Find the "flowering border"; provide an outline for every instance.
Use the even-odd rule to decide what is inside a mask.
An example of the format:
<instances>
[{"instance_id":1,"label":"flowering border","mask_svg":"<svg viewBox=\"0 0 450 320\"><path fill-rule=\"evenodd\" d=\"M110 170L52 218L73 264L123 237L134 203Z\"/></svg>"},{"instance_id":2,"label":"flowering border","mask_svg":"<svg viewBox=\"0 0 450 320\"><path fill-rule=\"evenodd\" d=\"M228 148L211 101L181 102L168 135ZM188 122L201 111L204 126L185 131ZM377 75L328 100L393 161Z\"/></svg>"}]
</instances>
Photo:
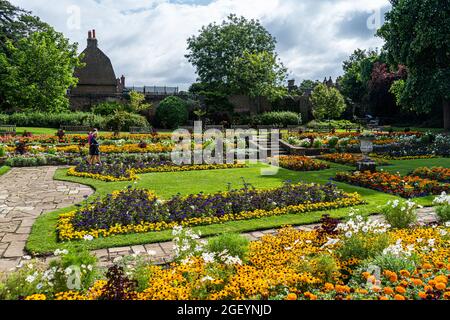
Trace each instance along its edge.
<instances>
[{"instance_id":1,"label":"flowering border","mask_svg":"<svg viewBox=\"0 0 450 320\"><path fill-rule=\"evenodd\" d=\"M89 178L99 180L106 182L112 182L135 181L140 179L136 174L157 173L177 172L198 171L217 170L234 169L238 169L247 168L246 164L213 164L209 165L184 165L186 166L165 165L156 167L152 167L135 169L131 169L127 171L130 177L116 177L109 175L96 174L85 172L78 172L75 167L68 168L67 175L72 176L85 178Z\"/></svg>"},{"instance_id":2,"label":"flowering border","mask_svg":"<svg viewBox=\"0 0 450 320\"><path fill-rule=\"evenodd\" d=\"M229 214L219 217L202 217L186 220L182 222L169 222L143 223L136 225L127 225L129 226L117 225L107 229L95 229L87 231L76 231L71 222L77 211L75 211L60 215L57 228L59 240L63 241L74 240L80 240L86 237L93 238L107 237L113 235L135 233L147 233L147 232L168 230L180 225L184 227L189 227L216 224L220 224L232 221L239 221L291 214L300 214L315 211L321 211L330 210L359 205L366 203L358 193L344 193L346 197L333 202L309 203L270 210L258 210L246 212L242 212L238 214Z\"/></svg>"}]
</instances>

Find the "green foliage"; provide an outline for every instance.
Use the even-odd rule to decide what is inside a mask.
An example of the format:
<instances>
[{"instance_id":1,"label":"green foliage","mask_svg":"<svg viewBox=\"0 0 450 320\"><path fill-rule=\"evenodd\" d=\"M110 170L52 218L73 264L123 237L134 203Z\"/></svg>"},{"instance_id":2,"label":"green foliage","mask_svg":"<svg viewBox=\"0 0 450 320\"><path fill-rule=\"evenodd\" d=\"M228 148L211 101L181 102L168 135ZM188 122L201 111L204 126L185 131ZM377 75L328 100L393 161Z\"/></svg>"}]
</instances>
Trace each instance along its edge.
<instances>
[{"instance_id":1,"label":"green foliage","mask_svg":"<svg viewBox=\"0 0 450 320\"><path fill-rule=\"evenodd\" d=\"M0 157L4 157L6 154L6 146L2 144L0 144Z\"/></svg>"},{"instance_id":2,"label":"green foliage","mask_svg":"<svg viewBox=\"0 0 450 320\"><path fill-rule=\"evenodd\" d=\"M401 255L403 256L398 256L391 253L376 255L373 259L369 259L363 262L360 269L363 272L368 270L372 266L377 267L381 269L381 271L388 270L399 274L401 270L406 270L413 274L420 262L419 258L415 254L408 257Z\"/></svg>"},{"instance_id":3,"label":"green foliage","mask_svg":"<svg viewBox=\"0 0 450 320\"><path fill-rule=\"evenodd\" d=\"M247 52L251 54L266 52L274 57L276 41L260 23L256 20L248 20L243 17L238 17L235 15L231 15L219 25L215 23L202 27L199 34L188 39L188 53L186 56L189 61L196 69L200 81L212 85L217 88L227 84L233 73L234 64Z\"/></svg>"},{"instance_id":4,"label":"green foliage","mask_svg":"<svg viewBox=\"0 0 450 320\"><path fill-rule=\"evenodd\" d=\"M124 111L116 110L111 116L107 118L106 123L107 128L115 132L128 131L130 130L130 127L139 127L146 128L151 127L145 117L135 114Z\"/></svg>"},{"instance_id":5,"label":"green foliage","mask_svg":"<svg viewBox=\"0 0 450 320\"><path fill-rule=\"evenodd\" d=\"M435 209L440 221L442 222L446 222L450 221L450 205L448 204L446 205L437 206L436 209Z\"/></svg>"},{"instance_id":6,"label":"green foliage","mask_svg":"<svg viewBox=\"0 0 450 320\"><path fill-rule=\"evenodd\" d=\"M188 118L188 112L186 102L180 98L173 96L171 96L166 98L161 102L157 108L156 113L156 119L159 124L164 128L175 129L183 125L187 122Z\"/></svg>"},{"instance_id":7,"label":"green foliage","mask_svg":"<svg viewBox=\"0 0 450 320\"><path fill-rule=\"evenodd\" d=\"M417 221L418 218L417 213L418 205L412 201L408 200L409 201L396 201L390 202L382 209L382 213L387 222L394 228L403 229L408 228Z\"/></svg>"},{"instance_id":8,"label":"green foliage","mask_svg":"<svg viewBox=\"0 0 450 320\"><path fill-rule=\"evenodd\" d=\"M389 238L387 234L360 234L355 234L345 240L343 244L337 249L337 253L338 253L342 260L356 259L360 260L364 260L369 258L373 258L379 254L381 254L383 250L389 246Z\"/></svg>"},{"instance_id":9,"label":"green foliage","mask_svg":"<svg viewBox=\"0 0 450 320\"><path fill-rule=\"evenodd\" d=\"M0 0L0 22L1 26L0 39L0 52L5 52L6 46L8 40L15 43L20 39L27 37L32 33L52 29L49 25L43 22L37 17L31 15L31 13L13 5L8 1L4 0Z\"/></svg>"},{"instance_id":10,"label":"green foliage","mask_svg":"<svg viewBox=\"0 0 450 320\"><path fill-rule=\"evenodd\" d=\"M392 1L392 10L386 14L386 22L378 32L378 36L385 40L385 49L388 54L388 58L391 64L404 64L408 69L408 78L400 95L401 105L420 113L426 113L431 111L434 105L442 105L450 100L450 54L450 5L449 1L431 0L416 1L412 0ZM450 123L446 124L450 128ZM450 115L447 120L450 121Z\"/></svg>"},{"instance_id":11,"label":"green foliage","mask_svg":"<svg viewBox=\"0 0 450 320\"><path fill-rule=\"evenodd\" d=\"M272 101L282 98L287 94L287 90L284 86L287 76L287 70L277 58L276 54L265 51L262 52L252 53L246 50L243 55L235 60L231 70L229 81L233 92L247 95L252 98L265 97Z\"/></svg>"},{"instance_id":12,"label":"green foliage","mask_svg":"<svg viewBox=\"0 0 450 320\"><path fill-rule=\"evenodd\" d=\"M62 34L50 29L46 31L33 33L27 37L19 40L15 43L8 40L5 53L0 52L0 96L4 100L3 107L7 107L16 111L25 111L23 110L58 112L67 109L68 105L67 90L72 86L76 85L77 79L73 77L73 69L81 65L78 57L76 44L70 44L68 40L64 38Z\"/></svg>"},{"instance_id":13,"label":"green foliage","mask_svg":"<svg viewBox=\"0 0 450 320\"><path fill-rule=\"evenodd\" d=\"M95 114L98 115L105 116L109 116L115 112L116 111L128 111L125 105L118 102L103 102L93 107L91 111Z\"/></svg>"},{"instance_id":14,"label":"green foliage","mask_svg":"<svg viewBox=\"0 0 450 320\"><path fill-rule=\"evenodd\" d=\"M313 120L308 123L306 127L314 129L326 128L345 129L346 127L350 127L354 128L359 126L356 124L348 120L337 120L323 121Z\"/></svg>"},{"instance_id":15,"label":"green foliage","mask_svg":"<svg viewBox=\"0 0 450 320\"><path fill-rule=\"evenodd\" d=\"M308 258L298 265L296 269L301 273L303 272L307 272L311 274L315 277L323 278L325 282L332 282L334 277L339 271L339 267L334 259L331 255L327 254L319 254L311 258Z\"/></svg>"},{"instance_id":16,"label":"green foliage","mask_svg":"<svg viewBox=\"0 0 450 320\"><path fill-rule=\"evenodd\" d=\"M376 62L381 62L382 60L377 51L371 50L367 51L365 50L357 49L343 64L344 74L338 81L339 87L341 92L344 96L349 105L353 107L353 113L364 110L356 110L360 108L365 109L369 102L368 91L368 83L371 77L373 67Z\"/></svg>"},{"instance_id":17,"label":"green foliage","mask_svg":"<svg viewBox=\"0 0 450 320\"><path fill-rule=\"evenodd\" d=\"M302 95L309 91L310 92L312 92L314 89L319 83L318 81L308 80L303 80L299 87L299 94Z\"/></svg>"},{"instance_id":18,"label":"green foliage","mask_svg":"<svg viewBox=\"0 0 450 320\"><path fill-rule=\"evenodd\" d=\"M62 125L80 125L98 128L100 129L106 127L106 122L107 118L89 113L79 112L54 113L50 112L29 112L25 113L15 113L10 115L0 114L0 122L8 124L26 127L35 127L58 128Z\"/></svg>"},{"instance_id":19,"label":"green foliage","mask_svg":"<svg viewBox=\"0 0 450 320\"><path fill-rule=\"evenodd\" d=\"M389 90L395 97L397 104L397 105L401 106L402 101L402 97L405 89L406 83L406 81L402 79L395 81L391 86L390 90Z\"/></svg>"},{"instance_id":20,"label":"green foliage","mask_svg":"<svg viewBox=\"0 0 450 320\"><path fill-rule=\"evenodd\" d=\"M269 112L256 116L254 120L255 123L261 125L273 125L281 127L285 127L289 125L300 125L302 122L301 114L299 114L292 112Z\"/></svg>"},{"instance_id":21,"label":"green foliage","mask_svg":"<svg viewBox=\"0 0 450 320\"><path fill-rule=\"evenodd\" d=\"M93 284L99 271L96 269L97 259L95 255L91 254L89 250L82 246L75 246L66 251L68 253L62 253L59 259L51 261L48 268L56 270L56 271L52 280L52 284L53 292L64 292L76 288L81 291L88 290Z\"/></svg>"},{"instance_id":22,"label":"green foliage","mask_svg":"<svg viewBox=\"0 0 450 320\"><path fill-rule=\"evenodd\" d=\"M142 93L136 91L132 91L129 93L130 97L130 101L129 105L132 112L145 112L150 110L153 106L150 104L145 102L145 95Z\"/></svg>"},{"instance_id":23,"label":"green foliage","mask_svg":"<svg viewBox=\"0 0 450 320\"><path fill-rule=\"evenodd\" d=\"M345 102L343 97L338 90L334 88L330 88L323 84L318 84L314 90L311 97L311 101L313 105L313 113L316 119L320 120L327 119L335 119L340 117L345 110L346 107Z\"/></svg>"},{"instance_id":24,"label":"green foliage","mask_svg":"<svg viewBox=\"0 0 450 320\"><path fill-rule=\"evenodd\" d=\"M244 236L237 234L233 234L227 233L229 234L223 234L219 236L212 238L208 239L207 249L211 252L219 254L227 250L228 254L235 257L239 257L241 260L246 261L247 256L248 252L248 248L250 241Z\"/></svg>"}]
</instances>

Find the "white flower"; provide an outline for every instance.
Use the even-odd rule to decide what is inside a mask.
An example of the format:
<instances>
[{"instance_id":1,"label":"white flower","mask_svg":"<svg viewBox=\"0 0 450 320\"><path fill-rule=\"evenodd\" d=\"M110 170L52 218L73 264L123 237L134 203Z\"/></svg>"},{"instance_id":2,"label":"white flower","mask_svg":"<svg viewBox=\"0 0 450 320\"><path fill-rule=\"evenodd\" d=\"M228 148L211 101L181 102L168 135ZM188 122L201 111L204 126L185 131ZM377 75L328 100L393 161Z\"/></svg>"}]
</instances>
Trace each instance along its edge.
<instances>
[{"instance_id":1,"label":"white flower","mask_svg":"<svg viewBox=\"0 0 450 320\"><path fill-rule=\"evenodd\" d=\"M26 280L26 282L30 283L30 284L34 282L36 279L36 277L32 275L28 275L30 276L27 276L25 280Z\"/></svg>"},{"instance_id":2,"label":"white flower","mask_svg":"<svg viewBox=\"0 0 450 320\"><path fill-rule=\"evenodd\" d=\"M93 241L94 239L95 238L91 235L86 235L82 238L86 241Z\"/></svg>"},{"instance_id":3,"label":"white flower","mask_svg":"<svg viewBox=\"0 0 450 320\"><path fill-rule=\"evenodd\" d=\"M205 282L214 281L215 279L209 276L206 276L202 278L201 281L201 282Z\"/></svg>"},{"instance_id":4,"label":"white flower","mask_svg":"<svg viewBox=\"0 0 450 320\"><path fill-rule=\"evenodd\" d=\"M345 237L350 238L354 235L353 234L351 231L348 231L345 235Z\"/></svg>"},{"instance_id":5,"label":"white flower","mask_svg":"<svg viewBox=\"0 0 450 320\"><path fill-rule=\"evenodd\" d=\"M202 258L206 264L210 263L214 263L215 259L215 254L213 253L206 252L202 254Z\"/></svg>"}]
</instances>

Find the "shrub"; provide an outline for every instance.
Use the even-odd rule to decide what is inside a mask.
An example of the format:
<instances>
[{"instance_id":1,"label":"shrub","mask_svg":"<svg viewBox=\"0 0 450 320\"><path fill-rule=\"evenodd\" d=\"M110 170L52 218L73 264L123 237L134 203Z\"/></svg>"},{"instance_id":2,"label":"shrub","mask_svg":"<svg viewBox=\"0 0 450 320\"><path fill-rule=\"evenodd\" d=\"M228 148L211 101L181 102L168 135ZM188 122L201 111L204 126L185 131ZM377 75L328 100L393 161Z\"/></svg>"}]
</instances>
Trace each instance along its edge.
<instances>
[{"instance_id":1,"label":"shrub","mask_svg":"<svg viewBox=\"0 0 450 320\"><path fill-rule=\"evenodd\" d=\"M339 272L339 267L336 262L336 261L331 255L327 254L320 254L312 258L302 261L297 268L297 271L301 273L307 272L311 274L312 276L317 277L322 279L326 282L333 282Z\"/></svg>"},{"instance_id":2,"label":"shrub","mask_svg":"<svg viewBox=\"0 0 450 320\"><path fill-rule=\"evenodd\" d=\"M302 122L301 114L299 114L292 112L271 112L265 113L260 115L255 118L254 123L261 125L272 125L281 127L285 127L289 125L300 125Z\"/></svg>"},{"instance_id":3,"label":"shrub","mask_svg":"<svg viewBox=\"0 0 450 320\"><path fill-rule=\"evenodd\" d=\"M382 252L389 244L389 238L387 234L374 234L366 235L360 234L356 234L345 240L343 244L337 251L342 260L344 261L352 259L363 260L374 257Z\"/></svg>"},{"instance_id":4,"label":"shrub","mask_svg":"<svg viewBox=\"0 0 450 320\"><path fill-rule=\"evenodd\" d=\"M436 205L436 212L441 222L446 222L450 221L450 195L448 195L444 192L438 197L436 197L433 203L434 204Z\"/></svg>"},{"instance_id":5,"label":"shrub","mask_svg":"<svg viewBox=\"0 0 450 320\"><path fill-rule=\"evenodd\" d=\"M323 84L320 84L315 87L310 99L313 106L313 113L316 119L320 120L327 119L335 119L340 117L345 110L346 106L344 98L340 92L335 88L330 88Z\"/></svg>"},{"instance_id":6,"label":"shrub","mask_svg":"<svg viewBox=\"0 0 450 320\"><path fill-rule=\"evenodd\" d=\"M386 220L393 228L402 229L409 227L417 221L417 210L419 207L416 203L409 200L403 201L396 200L394 201L389 201L386 206L381 210Z\"/></svg>"},{"instance_id":7,"label":"shrub","mask_svg":"<svg viewBox=\"0 0 450 320\"><path fill-rule=\"evenodd\" d=\"M130 113L123 111L115 111L112 115L107 118L107 128L118 132L123 131L129 131L131 127L139 127L146 128L151 127L145 117L136 114Z\"/></svg>"},{"instance_id":8,"label":"shrub","mask_svg":"<svg viewBox=\"0 0 450 320\"><path fill-rule=\"evenodd\" d=\"M219 254L226 250L231 256L238 256L241 260L245 261L247 256L248 251L248 247L250 242L246 237L238 234L224 234L219 236L209 239L207 247L209 251Z\"/></svg>"},{"instance_id":9,"label":"shrub","mask_svg":"<svg viewBox=\"0 0 450 320\"><path fill-rule=\"evenodd\" d=\"M406 256L397 255L390 253L384 253L379 255L378 255L372 259L366 260L368 261L363 262L361 269L367 269L363 271L366 271L371 266L379 267L382 271L387 270L398 273L403 270L406 270L412 273L416 269L419 264L419 260L416 255Z\"/></svg>"},{"instance_id":10,"label":"shrub","mask_svg":"<svg viewBox=\"0 0 450 320\"><path fill-rule=\"evenodd\" d=\"M187 122L188 118L188 113L187 106L185 101L175 96L171 96L164 99L159 105L156 110L156 115L155 115L157 123L164 128L175 129L183 125Z\"/></svg>"},{"instance_id":11,"label":"shrub","mask_svg":"<svg viewBox=\"0 0 450 320\"><path fill-rule=\"evenodd\" d=\"M129 111L127 107L123 104L116 102L104 102L99 104L92 108L92 113L103 116L109 116L115 112L116 111Z\"/></svg>"},{"instance_id":12,"label":"shrub","mask_svg":"<svg viewBox=\"0 0 450 320\"><path fill-rule=\"evenodd\" d=\"M11 115L0 115L0 122L7 124L29 127L37 127L58 128L62 125L80 125L94 127L101 129L105 128L106 118L101 116L83 112L52 113L38 112L30 112L28 113L15 113Z\"/></svg>"},{"instance_id":13,"label":"shrub","mask_svg":"<svg viewBox=\"0 0 450 320\"><path fill-rule=\"evenodd\" d=\"M0 157L4 157L6 154L6 150L5 145L1 144L0 145Z\"/></svg>"}]
</instances>

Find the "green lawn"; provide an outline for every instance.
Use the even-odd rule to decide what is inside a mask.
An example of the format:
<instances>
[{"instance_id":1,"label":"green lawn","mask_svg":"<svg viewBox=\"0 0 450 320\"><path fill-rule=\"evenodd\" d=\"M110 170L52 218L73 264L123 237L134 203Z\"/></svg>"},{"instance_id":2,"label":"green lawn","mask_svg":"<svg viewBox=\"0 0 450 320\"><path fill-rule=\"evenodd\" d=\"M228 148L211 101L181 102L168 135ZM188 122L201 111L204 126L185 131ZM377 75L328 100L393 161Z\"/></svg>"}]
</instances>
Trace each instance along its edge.
<instances>
[{"instance_id":1,"label":"green lawn","mask_svg":"<svg viewBox=\"0 0 450 320\"><path fill-rule=\"evenodd\" d=\"M141 179L137 182L136 186L153 190L159 196L166 199L179 193L184 195L201 192L210 193L227 190L229 182L232 188L240 188L243 184L243 179L257 188L268 188L280 186L283 182L289 180L295 182L303 181L307 182L326 183L339 171L352 169L344 165L331 164L331 169L306 173L280 169L277 175L271 176L261 176L261 169L268 167L260 164L249 166L249 168L239 169L169 173L155 173L140 175ZM205 236L209 236L227 232L243 232L268 229L288 225L300 225L314 223L318 221L325 212L321 211L298 215L286 215L246 221L229 222L223 224L198 227L194 228ZM39 254L47 254L64 245L57 242L57 238L55 228L59 214L73 210L73 207L42 215L36 222L27 244L27 249L30 253ZM118 235L105 238L97 239L91 242L81 242L91 249L96 249L158 242L171 240L171 231L164 231L141 234ZM368 204L360 207L362 214L368 215L379 212L379 206L397 197L368 189L353 186L341 183L336 183L339 187L348 192L359 192ZM130 182L112 183L106 183L90 179L72 177L66 176L66 170L57 170L55 179L81 183L92 187L97 191L93 197L104 195L112 191L124 188L130 185ZM415 168L422 166L441 166L450 167L450 159L436 159L391 161L392 165L382 169L406 174ZM349 209L345 208L326 212L338 218L347 216ZM433 196L422 198L415 200L425 206L432 206Z\"/></svg>"},{"instance_id":2,"label":"green lawn","mask_svg":"<svg viewBox=\"0 0 450 320\"><path fill-rule=\"evenodd\" d=\"M0 166L0 176L4 175L6 173L10 170L10 167L6 166Z\"/></svg>"}]
</instances>

